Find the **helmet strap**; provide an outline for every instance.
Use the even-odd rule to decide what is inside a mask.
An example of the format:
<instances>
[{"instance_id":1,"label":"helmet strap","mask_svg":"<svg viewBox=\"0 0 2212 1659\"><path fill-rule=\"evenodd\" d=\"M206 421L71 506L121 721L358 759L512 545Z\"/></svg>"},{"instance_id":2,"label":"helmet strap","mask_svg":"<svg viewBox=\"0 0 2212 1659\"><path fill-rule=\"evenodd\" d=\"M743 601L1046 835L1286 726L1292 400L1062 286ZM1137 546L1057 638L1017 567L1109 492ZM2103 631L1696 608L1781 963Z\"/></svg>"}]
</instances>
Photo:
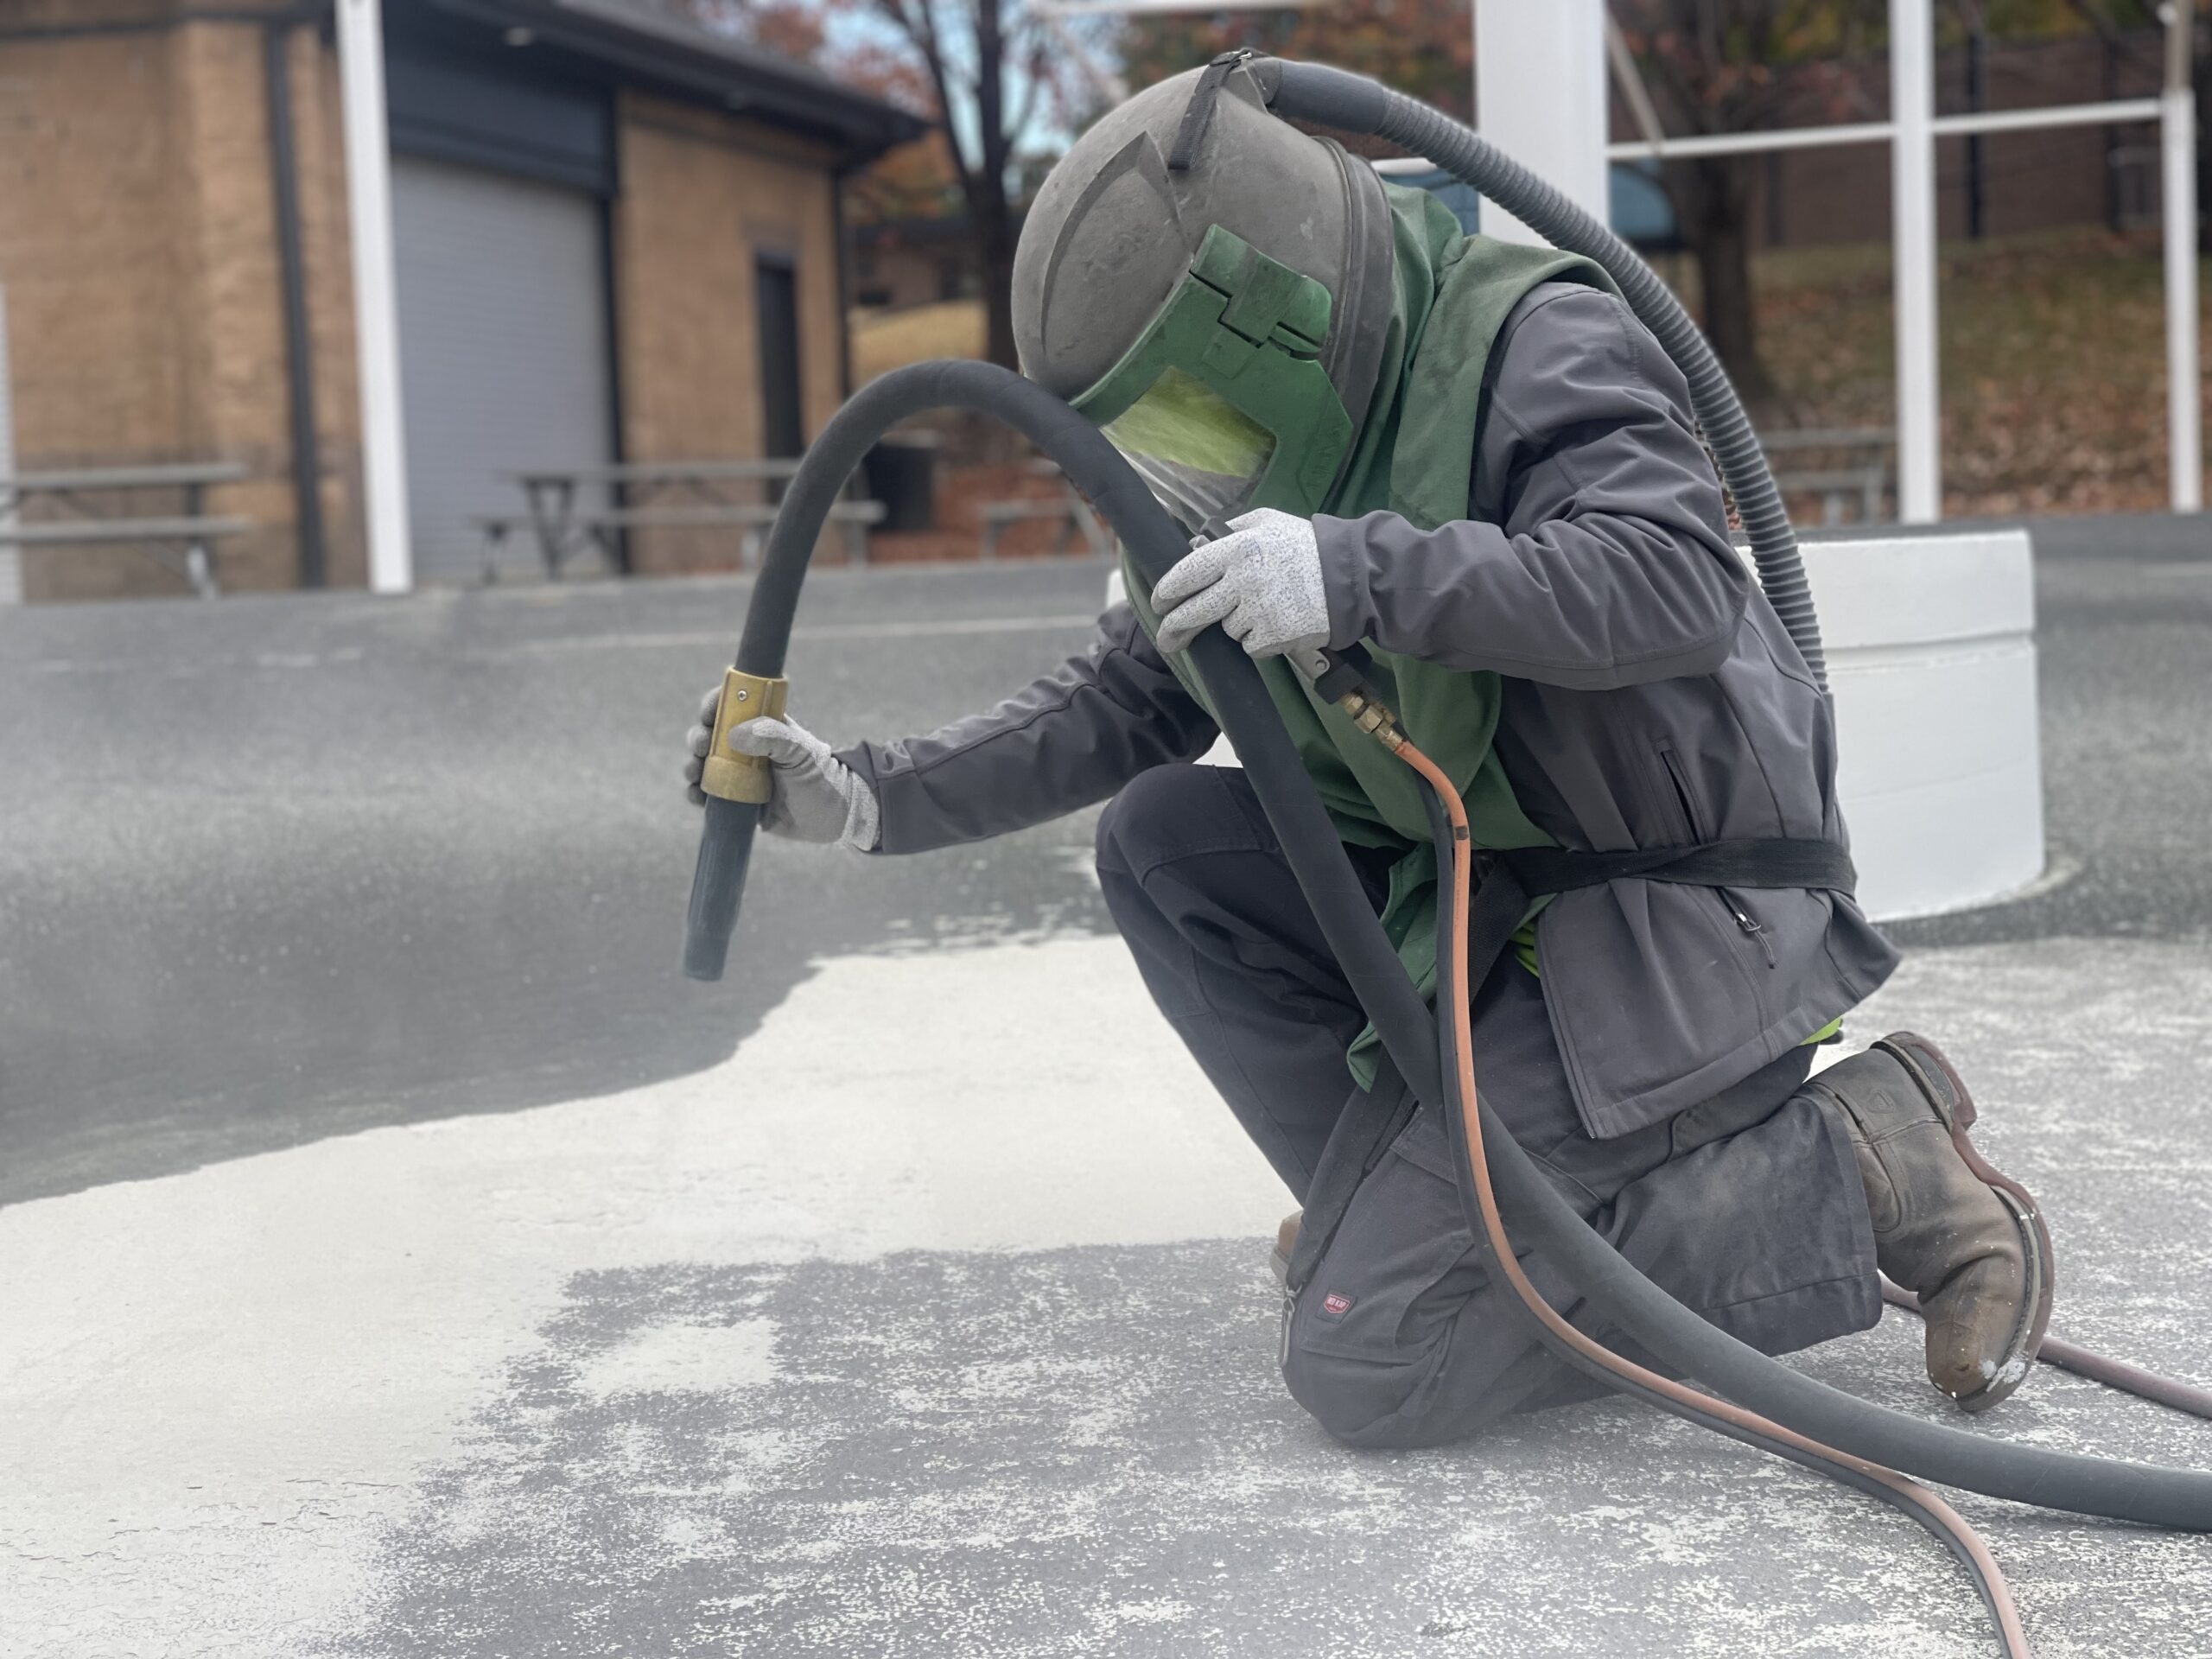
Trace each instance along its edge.
<instances>
[{"instance_id":1,"label":"helmet strap","mask_svg":"<svg viewBox=\"0 0 2212 1659\"><path fill-rule=\"evenodd\" d=\"M1223 83L1232 71L1255 55L1251 48L1236 48L1221 54L1209 62L1195 86L1182 117L1166 165L1169 172L1189 171L1198 144L1208 129Z\"/></svg>"}]
</instances>

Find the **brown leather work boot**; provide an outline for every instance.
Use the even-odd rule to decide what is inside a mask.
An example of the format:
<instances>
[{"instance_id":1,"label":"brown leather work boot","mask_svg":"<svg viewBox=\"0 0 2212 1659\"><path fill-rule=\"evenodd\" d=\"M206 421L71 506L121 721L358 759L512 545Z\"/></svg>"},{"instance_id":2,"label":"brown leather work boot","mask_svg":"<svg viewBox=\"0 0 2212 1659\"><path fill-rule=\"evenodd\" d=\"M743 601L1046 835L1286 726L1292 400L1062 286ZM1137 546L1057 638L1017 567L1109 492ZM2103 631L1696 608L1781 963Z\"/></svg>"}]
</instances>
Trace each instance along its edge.
<instances>
[{"instance_id":1,"label":"brown leather work boot","mask_svg":"<svg viewBox=\"0 0 2212 1659\"><path fill-rule=\"evenodd\" d=\"M1275 1243L1271 1253L1270 1266L1278 1283L1287 1287L1290 1260L1295 1247L1302 1217L1302 1210L1293 1211L1279 1226Z\"/></svg>"},{"instance_id":2,"label":"brown leather work boot","mask_svg":"<svg viewBox=\"0 0 2212 1659\"><path fill-rule=\"evenodd\" d=\"M1926 1320L1926 1366L1931 1382L1967 1411L1983 1411L2006 1397L2024 1380L2045 1332L2053 1293L2050 1236L2030 1194L1983 1161L1966 1136L1977 1115L1970 1095L1939 1049L1910 1033L1896 1033L1809 1080L1806 1087L1831 1099L1845 1115L1868 1198L1880 1271L1917 1295Z\"/></svg>"}]
</instances>

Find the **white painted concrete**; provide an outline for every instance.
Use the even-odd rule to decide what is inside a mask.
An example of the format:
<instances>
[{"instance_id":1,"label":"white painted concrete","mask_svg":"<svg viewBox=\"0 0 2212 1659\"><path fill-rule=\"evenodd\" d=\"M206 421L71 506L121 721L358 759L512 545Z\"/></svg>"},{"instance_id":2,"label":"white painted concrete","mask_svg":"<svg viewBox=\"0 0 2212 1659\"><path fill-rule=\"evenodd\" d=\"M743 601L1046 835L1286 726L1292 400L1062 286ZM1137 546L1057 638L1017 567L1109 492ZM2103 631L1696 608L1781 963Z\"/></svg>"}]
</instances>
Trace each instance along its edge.
<instances>
[{"instance_id":1,"label":"white painted concrete","mask_svg":"<svg viewBox=\"0 0 2212 1659\"><path fill-rule=\"evenodd\" d=\"M645 1391L717 1393L763 1385L776 1376L774 1322L766 1319L747 1319L724 1325L674 1324L653 1327L586 1364L578 1380L583 1393L600 1399Z\"/></svg>"},{"instance_id":2,"label":"white painted concrete","mask_svg":"<svg viewBox=\"0 0 2212 1659\"><path fill-rule=\"evenodd\" d=\"M2045 866L2031 542L2024 531L1816 543L1804 550L1826 644L1838 729L1838 785L1868 914L1887 919L1959 908L2006 894L2037 879Z\"/></svg>"},{"instance_id":3,"label":"white painted concrete","mask_svg":"<svg viewBox=\"0 0 2212 1659\"><path fill-rule=\"evenodd\" d=\"M513 1363L545 1356L545 1331L585 1272L831 1259L883 1265L898 1250L997 1251L1224 1238L1249 1246L1252 1286L1223 1285L1224 1299L1264 1298L1262 1246L1286 1201L1149 1004L1118 941L1084 939L833 961L798 988L728 1063L702 1074L593 1101L391 1129L0 1211L0 1649L11 1659L136 1654L246 1659L316 1652L391 1585L379 1541L437 1498L436 1472L473 1459L499 1492L518 1492L536 1472L474 1439L486 1408L515 1409ZM1274 1452L1223 1447L1204 1488L1156 1493L1168 1519L1243 1535L1308 1508L1311 1529L1367 1525L1358 1496L1427 1515L1478 1496L1435 1584L1358 1579L1362 1593L1418 1609L1516 1585L1505 1607L1557 1607L1586 1651L1776 1651L1746 1626L1818 1629L1827 1573L1853 1574L1842 1593L1907 1599L1885 1630L1898 1653L1976 1654L1981 1635L1922 1536L1678 1430L1643 1426L1623 1445L1603 1414L1567 1418L1465 1459L1365 1459L1307 1436ZM2075 1262L2066 1330L2185 1370L2202 1340L2180 1293L2207 1182L2202 1137L2184 1134L2212 966L2201 947L2068 942L1921 954L1853 1024L1856 1040L1901 1024L1937 1033L1978 1082L1992 1154L2046 1197ZM696 1304L593 1357L575 1381L586 1400L724 1399L729 1421L806 1357L741 1306L709 1324ZM2069 1586L2125 1583L2128 1618L2187 1617L2203 1564L2196 1541L2065 1525L1981 1505L2032 1611L2087 1630ZM989 1427L1050 1376L1060 1390L1001 1476L1006 1503L1053 1491L1054 1467L1123 1402L1081 1387L1082 1362L1046 1347L1020 1374L957 1376L959 1421ZM2187 1427L2096 1395L2077 1414L2021 1416L2095 1391L2045 1378L2004 1426L2051 1444L2187 1459ZM839 1505L819 1571L830 1578L902 1542L905 1517L927 1517L892 1468L868 1472ZM1783 1525L1827 1518L1853 1541L1740 1598L1695 1589ZM1877 1333L1808 1362L1849 1386L1900 1404L1914 1400L1912 1338ZM696 1500L640 1459L622 1502L666 1520L671 1553ZM1208 1389L1273 1397L1264 1342L1203 1360ZM846 1652L874 1651L890 1586L855 1582ZM1696 1543L1687 1582L1634 1578L1651 1564L1637 1532ZM1636 1610L1618 1629L1570 1581L1584 1569ZM818 1477L766 1448L753 1487L807 1486ZM1557 1556L1549 1527L1592 1527L1581 1565ZM1396 1624L1331 1651L1405 1652ZM1253 1619L1283 1588L1255 1582L1229 1618ZM1176 1555L1130 1592L1191 1586ZM741 1631L743 1610L702 1603L702 1628ZM441 1519L445 1533L503 1522L497 1508ZM773 1567L791 1593L807 1569L788 1556Z\"/></svg>"},{"instance_id":4,"label":"white painted concrete","mask_svg":"<svg viewBox=\"0 0 2212 1659\"><path fill-rule=\"evenodd\" d=\"M372 1535L405 1503L415 1474L443 1454L579 1270L879 1255L903 1249L1003 1250L1271 1234L1289 1201L1148 1001L1118 939L1080 940L836 962L799 987L728 1064L678 1081L567 1105L378 1130L149 1182L123 1184L0 1210L0 1655L278 1654L284 1629L331 1613L354 1593ZM772 1374L773 1332L665 1328L606 1357L584 1381L591 1391L745 1387ZM12 1647L8 1625L43 1633L37 1649ZM855 1042L854 1009L868 1010L868 1042Z\"/></svg>"}]
</instances>

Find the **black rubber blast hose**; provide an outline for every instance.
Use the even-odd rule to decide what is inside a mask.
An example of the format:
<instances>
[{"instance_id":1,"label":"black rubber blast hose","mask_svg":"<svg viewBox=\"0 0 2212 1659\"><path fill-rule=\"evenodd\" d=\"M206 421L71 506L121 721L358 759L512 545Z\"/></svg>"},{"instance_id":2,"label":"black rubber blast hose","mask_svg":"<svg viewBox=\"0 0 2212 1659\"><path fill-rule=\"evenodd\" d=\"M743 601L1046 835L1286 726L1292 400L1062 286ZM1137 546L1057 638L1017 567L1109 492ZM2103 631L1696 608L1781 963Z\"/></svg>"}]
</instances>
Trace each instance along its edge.
<instances>
[{"instance_id":1,"label":"black rubber blast hose","mask_svg":"<svg viewBox=\"0 0 2212 1659\"><path fill-rule=\"evenodd\" d=\"M1062 401L1011 372L985 363L947 359L913 365L881 376L856 393L826 424L789 480L766 542L734 666L743 672L769 678L781 677L798 598L817 537L834 503L866 454L893 425L922 412L956 408L986 414L1014 428L1055 461L1137 555L1145 569L1164 570L1188 550L1188 538L1094 425ZM760 808L709 797L692 890L683 959L686 976L708 982L721 977L741 902Z\"/></svg>"},{"instance_id":2,"label":"black rubber blast hose","mask_svg":"<svg viewBox=\"0 0 2212 1659\"><path fill-rule=\"evenodd\" d=\"M1567 1205L1484 1105L1483 1120L1493 1184L1521 1238L1548 1257L1607 1319L1678 1373L1827 1446L1941 1484L2047 1508L2190 1531L2212 1531L2212 1475L2088 1457L2006 1442L1882 1408L1794 1371L1703 1320L1639 1273ZM920 363L885 375L864 388L827 423L787 488L753 592L735 666L764 677L779 675L805 569L832 503L868 450L896 423L930 409L962 408L1004 420L1052 459L1121 537L1140 576L1156 583L1187 550L1187 538L1100 431L1062 401L1013 372L982 362ZM1332 950L1402 1075L1423 1101L1446 1100L1435 1020L1388 940L1254 664L1217 626L1194 639L1189 654ZM737 912L755 811L708 815L699 855L684 959L696 977L718 977Z\"/></svg>"},{"instance_id":3,"label":"black rubber blast hose","mask_svg":"<svg viewBox=\"0 0 2212 1659\"><path fill-rule=\"evenodd\" d=\"M1629 305L1686 376L1694 411L1742 518L1764 593L1821 686L1827 686L1825 658L1815 607L1793 528L1748 417L1717 356L1684 308L1644 261L1614 232L1546 181L1441 111L1363 77L1324 65L1263 59L1254 66L1262 81L1277 79L1272 105L1276 114L1341 130L1381 137L1452 175L1560 247L1589 257L1613 278Z\"/></svg>"}]
</instances>

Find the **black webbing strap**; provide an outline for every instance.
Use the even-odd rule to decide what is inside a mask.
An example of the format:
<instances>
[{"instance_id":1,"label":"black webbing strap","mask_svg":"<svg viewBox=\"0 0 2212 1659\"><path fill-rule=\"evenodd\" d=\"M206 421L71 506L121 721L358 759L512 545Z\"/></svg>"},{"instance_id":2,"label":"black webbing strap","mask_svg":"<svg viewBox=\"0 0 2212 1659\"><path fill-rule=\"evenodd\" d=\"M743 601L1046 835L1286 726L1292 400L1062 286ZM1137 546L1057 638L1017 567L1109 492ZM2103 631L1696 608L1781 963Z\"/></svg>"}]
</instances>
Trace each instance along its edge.
<instances>
[{"instance_id":1,"label":"black webbing strap","mask_svg":"<svg viewBox=\"0 0 2212 1659\"><path fill-rule=\"evenodd\" d=\"M1187 171L1210 124L1222 84L1233 69L1255 55L1249 48L1237 48L1219 54L1204 68L1185 107L1166 165L1170 172Z\"/></svg>"},{"instance_id":2,"label":"black webbing strap","mask_svg":"<svg viewBox=\"0 0 2212 1659\"><path fill-rule=\"evenodd\" d=\"M1463 983L1471 997L1503 957L1534 899L1626 879L1737 888L1824 888L1848 893L1855 889L1855 869L1845 848L1814 840L1755 839L1611 853L1539 848L1480 853L1480 883L1471 905ZM1414 1107L1409 1092L1386 1065L1374 1089L1351 1097L1332 1133L1308 1191L1287 1283L1294 1292L1301 1288L1327 1249L1360 1183L1411 1118Z\"/></svg>"},{"instance_id":3,"label":"black webbing strap","mask_svg":"<svg viewBox=\"0 0 2212 1659\"><path fill-rule=\"evenodd\" d=\"M1846 849L1824 840L1745 839L1622 852L1586 852L1560 849L1524 849L1489 854L1497 863L1510 868L1529 897L1561 893L1624 879L1642 879L1687 885L1754 888L1827 888L1848 893L1855 889L1855 868Z\"/></svg>"},{"instance_id":4,"label":"black webbing strap","mask_svg":"<svg viewBox=\"0 0 2212 1659\"><path fill-rule=\"evenodd\" d=\"M1465 985L1478 988L1510 942L1534 899L1623 880L1639 880L1713 887L1828 889L1848 894L1855 890L1855 868L1846 848L1827 841L1774 838L1722 841L1684 846L1618 852L1586 852L1551 847L1481 853L1480 881L1470 909Z\"/></svg>"}]
</instances>

